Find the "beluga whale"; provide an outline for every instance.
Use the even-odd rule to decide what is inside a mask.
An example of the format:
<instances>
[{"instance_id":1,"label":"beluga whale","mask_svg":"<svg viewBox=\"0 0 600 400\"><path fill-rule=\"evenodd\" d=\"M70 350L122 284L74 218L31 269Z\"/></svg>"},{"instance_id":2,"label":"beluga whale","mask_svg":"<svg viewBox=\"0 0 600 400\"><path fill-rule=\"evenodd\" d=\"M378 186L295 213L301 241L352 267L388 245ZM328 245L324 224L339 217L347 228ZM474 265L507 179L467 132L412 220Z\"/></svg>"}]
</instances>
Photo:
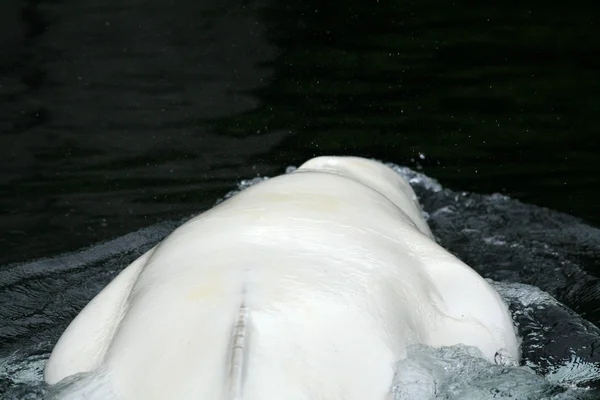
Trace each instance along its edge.
<instances>
[{"instance_id":1,"label":"beluga whale","mask_svg":"<svg viewBox=\"0 0 600 400\"><path fill-rule=\"evenodd\" d=\"M519 361L519 341L506 303L484 278L437 243L424 218L416 196L409 183L394 170L377 161L356 157L321 156L308 160L295 171L257 183L186 222L127 267L78 314L59 339L45 367L44 378L50 385L85 375L89 386L86 399L269 400L390 400L395 363L407 357L407 347L418 344L437 347L461 344L477 347L491 363L501 353Z\"/></svg>"}]
</instances>

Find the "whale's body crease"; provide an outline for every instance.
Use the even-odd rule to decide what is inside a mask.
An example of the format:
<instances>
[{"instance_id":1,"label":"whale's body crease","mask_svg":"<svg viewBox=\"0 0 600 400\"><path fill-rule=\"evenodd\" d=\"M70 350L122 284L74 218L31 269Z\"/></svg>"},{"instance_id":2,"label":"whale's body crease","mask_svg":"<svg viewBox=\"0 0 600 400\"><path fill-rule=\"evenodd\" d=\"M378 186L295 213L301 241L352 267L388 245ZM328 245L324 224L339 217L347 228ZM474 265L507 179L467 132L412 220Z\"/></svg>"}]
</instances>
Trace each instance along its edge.
<instances>
[{"instance_id":1,"label":"whale's body crease","mask_svg":"<svg viewBox=\"0 0 600 400\"><path fill-rule=\"evenodd\" d=\"M242 302L239 308L237 318L233 326L229 348L230 357L228 364L228 381L229 395L227 400L243 400L244 381L249 348L250 311L247 306L245 296L246 292L244 289Z\"/></svg>"}]
</instances>

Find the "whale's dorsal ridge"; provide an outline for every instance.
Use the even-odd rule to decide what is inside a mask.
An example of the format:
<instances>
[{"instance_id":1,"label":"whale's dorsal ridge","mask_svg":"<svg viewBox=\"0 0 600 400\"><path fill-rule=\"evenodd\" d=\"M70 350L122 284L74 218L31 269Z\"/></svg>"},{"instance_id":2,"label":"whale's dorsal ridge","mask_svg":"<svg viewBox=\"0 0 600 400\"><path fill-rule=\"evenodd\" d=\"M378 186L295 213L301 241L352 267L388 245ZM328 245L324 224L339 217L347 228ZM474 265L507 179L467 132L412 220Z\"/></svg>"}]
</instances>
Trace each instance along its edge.
<instances>
[{"instance_id":1,"label":"whale's dorsal ridge","mask_svg":"<svg viewBox=\"0 0 600 400\"><path fill-rule=\"evenodd\" d=\"M228 379L229 395L227 400L241 400L243 393L246 368L246 362L250 343L249 342L250 314L244 298L239 308L237 319L232 329L229 353L230 353Z\"/></svg>"}]
</instances>

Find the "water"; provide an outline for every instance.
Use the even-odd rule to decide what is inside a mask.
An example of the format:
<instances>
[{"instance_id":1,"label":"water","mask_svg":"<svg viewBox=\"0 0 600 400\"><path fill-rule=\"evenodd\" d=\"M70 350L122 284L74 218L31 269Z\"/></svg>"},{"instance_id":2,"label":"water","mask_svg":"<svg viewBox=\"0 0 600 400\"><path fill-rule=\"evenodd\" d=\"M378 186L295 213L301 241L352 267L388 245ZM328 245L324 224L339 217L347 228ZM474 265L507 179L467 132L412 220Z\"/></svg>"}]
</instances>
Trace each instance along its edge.
<instances>
[{"instance_id":1,"label":"water","mask_svg":"<svg viewBox=\"0 0 600 400\"><path fill-rule=\"evenodd\" d=\"M394 394L396 400L417 398L456 399L518 398L523 399L591 399L600 395L600 354L596 351L600 340L600 330L575 309L594 310L600 298L597 291L569 290L580 285L598 288L584 261L600 248L600 231L572 217L498 195L482 196L442 188L438 182L408 168L390 164L394 169L408 178L419 196L436 237L462 259L470 259L471 265L490 280L508 304L522 339L523 365L519 366L509 359L498 359L499 366L487 363L477 349L456 346L437 350L418 346L412 349L407 360L399 362ZM3 345L0 362L0 391L5 391L5 398L41 398L47 389L42 380L43 365L60 334L78 311L122 269L175 228L181 221L172 221L150 227L81 251L30 263L9 265L2 268L0 295L4 308L0 309L0 319L9 322L0 332ZM97 382L97 378L84 375L60 389L89 390L89 385ZM516 218L536 224L533 231L527 224L520 227L510 226L504 230L495 225L496 221L510 221ZM227 197L267 178L262 177L242 181ZM535 283L536 287L521 282ZM598 318L594 313L587 318Z\"/></svg>"},{"instance_id":2,"label":"water","mask_svg":"<svg viewBox=\"0 0 600 400\"><path fill-rule=\"evenodd\" d=\"M412 176L439 242L498 285L525 337L526 362L545 382L525 380L560 391L549 379L557 367L578 360L598 363L599 287L600 165L598 161L600 114L600 65L597 57L600 28L594 1L578 0L565 3L532 0L489 5L481 2L420 0L338 1L224 0L4 0L0 8L0 238L0 390L20 399L41 389L39 372L55 340L79 309L124 266L190 215L210 207L243 179L277 174L318 154L351 154L386 160L413 168L401 171ZM470 354L431 354L421 349L413 362L438 364L447 360L478 363ZM416 174L416 170L441 181L446 189ZM452 379L437 374L441 388Z\"/></svg>"},{"instance_id":3,"label":"water","mask_svg":"<svg viewBox=\"0 0 600 400\"><path fill-rule=\"evenodd\" d=\"M451 188L482 193L496 192L577 216L599 226L600 166L597 160L600 95L600 67L596 55L600 30L593 2L576 0L567 4L535 0L490 5L468 1L399 0L361 1L199 0L4 0L0 12L0 211L0 224L6 232L0 236L0 264L56 255L206 208L242 178L273 174L317 154L352 154L383 159L418 168Z\"/></svg>"}]
</instances>

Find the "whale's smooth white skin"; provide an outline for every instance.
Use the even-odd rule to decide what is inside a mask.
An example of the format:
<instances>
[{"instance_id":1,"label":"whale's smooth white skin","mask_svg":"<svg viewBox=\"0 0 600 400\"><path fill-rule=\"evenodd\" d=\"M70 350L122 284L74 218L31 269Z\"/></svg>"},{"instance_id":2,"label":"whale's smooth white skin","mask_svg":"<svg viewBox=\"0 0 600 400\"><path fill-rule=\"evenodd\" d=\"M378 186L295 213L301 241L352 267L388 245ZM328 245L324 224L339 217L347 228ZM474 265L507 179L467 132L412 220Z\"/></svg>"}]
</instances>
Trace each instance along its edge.
<instances>
[{"instance_id":1,"label":"whale's smooth white skin","mask_svg":"<svg viewBox=\"0 0 600 400\"><path fill-rule=\"evenodd\" d=\"M491 362L500 349L519 360L519 346L510 314L497 292L479 275L435 242L410 185L399 175L379 162L353 157L320 157L311 159L294 172L258 183L179 227L161 243L132 263L83 309L60 338L45 368L45 379L50 385L78 372L106 370L113 395L119 399L372 400L389 398L395 363L406 356L406 347L419 342L436 347L461 343L478 347Z\"/></svg>"}]
</instances>

